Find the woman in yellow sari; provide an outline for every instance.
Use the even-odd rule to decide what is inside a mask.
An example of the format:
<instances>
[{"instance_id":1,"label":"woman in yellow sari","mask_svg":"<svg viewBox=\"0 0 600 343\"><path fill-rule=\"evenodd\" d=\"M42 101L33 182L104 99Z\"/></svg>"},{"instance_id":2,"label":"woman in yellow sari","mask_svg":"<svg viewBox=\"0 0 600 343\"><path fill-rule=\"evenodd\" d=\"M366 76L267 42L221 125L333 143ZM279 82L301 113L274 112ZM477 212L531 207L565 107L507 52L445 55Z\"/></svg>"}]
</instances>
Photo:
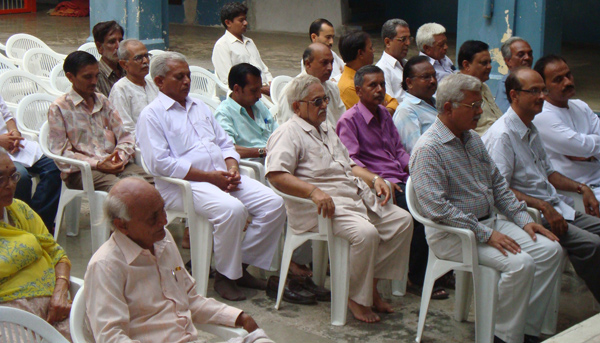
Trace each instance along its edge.
<instances>
[{"instance_id":1,"label":"woman in yellow sari","mask_svg":"<svg viewBox=\"0 0 600 343\"><path fill-rule=\"evenodd\" d=\"M0 148L0 306L7 306L19 308L35 314L46 320L61 332L67 339L71 340L68 321L71 305L69 299L69 293L70 263L64 251L56 242L48 231L40 217L23 202L13 198L18 180L20 176L5 149Z\"/></svg>"}]
</instances>

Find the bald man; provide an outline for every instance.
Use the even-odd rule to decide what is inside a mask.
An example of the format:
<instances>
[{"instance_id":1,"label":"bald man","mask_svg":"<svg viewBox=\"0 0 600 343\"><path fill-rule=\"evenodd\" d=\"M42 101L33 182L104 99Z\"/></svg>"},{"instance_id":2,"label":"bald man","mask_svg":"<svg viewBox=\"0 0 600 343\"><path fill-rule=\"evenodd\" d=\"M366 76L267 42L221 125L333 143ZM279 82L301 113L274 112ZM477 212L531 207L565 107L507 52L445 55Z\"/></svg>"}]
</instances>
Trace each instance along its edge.
<instances>
[{"instance_id":1,"label":"bald man","mask_svg":"<svg viewBox=\"0 0 600 343\"><path fill-rule=\"evenodd\" d=\"M120 180L110 191L104 205L105 219L114 231L110 239L101 246L91 259L85 275L85 289L86 311L96 343L131 340L149 342L192 342L198 340L198 333L193 324L214 324L235 327L242 327L250 333L243 342L267 343L271 342L250 316L241 310L199 295L195 292L195 280L188 274L171 234L164 227L167 223L163 200L159 192L145 180L135 177Z\"/></svg>"}]
</instances>

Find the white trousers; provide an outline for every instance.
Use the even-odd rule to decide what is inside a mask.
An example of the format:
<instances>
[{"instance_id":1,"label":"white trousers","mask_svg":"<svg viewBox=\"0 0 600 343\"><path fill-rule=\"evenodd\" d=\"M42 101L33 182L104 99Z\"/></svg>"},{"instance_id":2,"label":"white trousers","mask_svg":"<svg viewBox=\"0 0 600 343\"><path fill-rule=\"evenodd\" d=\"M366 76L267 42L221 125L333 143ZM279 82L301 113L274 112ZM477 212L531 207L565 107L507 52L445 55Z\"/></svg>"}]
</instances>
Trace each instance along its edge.
<instances>
[{"instance_id":1,"label":"white trousers","mask_svg":"<svg viewBox=\"0 0 600 343\"><path fill-rule=\"evenodd\" d=\"M208 219L214 227L214 254L215 266L218 272L233 280L240 278L242 274L242 263L250 264L263 269L269 269L283 229L286 217L286 212L283 199L263 184L255 180L242 175L241 179L240 190L229 193L223 191L215 185L205 182L191 182L195 209L197 214ZM167 208L183 209L182 195L177 185L169 185L162 193ZM252 219L243 238L243 231L249 214Z\"/></svg>"},{"instance_id":2,"label":"white trousers","mask_svg":"<svg viewBox=\"0 0 600 343\"><path fill-rule=\"evenodd\" d=\"M560 267L562 256L562 249L559 243L550 240L544 236L537 234L537 241L533 241L527 233L512 222L493 217L481 223L514 239L521 246L521 253L515 254L508 252L508 256L504 256L499 250L485 243L478 243L478 255L480 265L491 267L501 272L498 288L498 299L496 317L495 335L508 343L522 343L525 335L539 336L549 301L552 297L557 278L561 277L562 271ZM449 235L445 237L428 232L427 236L430 247L439 258L458 261L462 256L460 239L455 235ZM426 231L433 231L428 227Z\"/></svg>"}]
</instances>

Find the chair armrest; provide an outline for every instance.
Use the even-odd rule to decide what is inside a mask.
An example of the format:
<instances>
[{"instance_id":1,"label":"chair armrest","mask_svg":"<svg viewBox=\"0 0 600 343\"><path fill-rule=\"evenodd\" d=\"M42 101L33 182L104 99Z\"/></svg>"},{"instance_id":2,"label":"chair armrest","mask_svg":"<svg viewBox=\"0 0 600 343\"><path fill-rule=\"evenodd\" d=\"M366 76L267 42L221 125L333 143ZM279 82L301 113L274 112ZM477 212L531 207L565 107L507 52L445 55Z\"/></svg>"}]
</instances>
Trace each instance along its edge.
<instances>
[{"instance_id":1,"label":"chair armrest","mask_svg":"<svg viewBox=\"0 0 600 343\"><path fill-rule=\"evenodd\" d=\"M195 324L196 328L200 331L206 332L226 340L233 338L247 336L248 332L242 328L233 328L220 325L208 324Z\"/></svg>"},{"instance_id":2,"label":"chair armrest","mask_svg":"<svg viewBox=\"0 0 600 343\"><path fill-rule=\"evenodd\" d=\"M32 131L30 130L19 130L21 134L22 137L30 141L34 141L37 142L38 140L38 135Z\"/></svg>"},{"instance_id":3,"label":"chair armrest","mask_svg":"<svg viewBox=\"0 0 600 343\"><path fill-rule=\"evenodd\" d=\"M83 286L84 280L81 279L76 277L71 276L70 279L70 286L69 290L71 297L71 299L75 299L74 298L77 293L81 288Z\"/></svg>"},{"instance_id":4,"label":"chair armrest","mask_svg":"<svg viewBox=\"0 0 600 343\"><path fill-rule=\"evenodd\" d=\"M265 168L263 164L259 162L245 159L240 159L239 165L245 167L247 167L253 169L258 181L264 184L265 184Z\"/></svg>"},{"instance_id":5,"label":"chair armrest","mask_svg":"<svg viewBox=\"0 0 600 343\"><path fill-rule=\"evenodd\" d=\"M527 211L528 213L533 219L536 223L541 224L541 215L540 211L532 207L527 207Z\"/></svg>"}]
</instances>

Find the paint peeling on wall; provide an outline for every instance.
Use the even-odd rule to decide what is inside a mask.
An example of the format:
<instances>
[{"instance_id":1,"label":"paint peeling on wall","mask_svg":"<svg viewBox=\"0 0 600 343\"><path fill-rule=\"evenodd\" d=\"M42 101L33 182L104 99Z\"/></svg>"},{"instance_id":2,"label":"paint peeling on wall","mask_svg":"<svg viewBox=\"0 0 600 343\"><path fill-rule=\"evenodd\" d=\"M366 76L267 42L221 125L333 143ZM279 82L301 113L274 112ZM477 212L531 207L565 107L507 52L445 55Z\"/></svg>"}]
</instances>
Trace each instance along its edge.
<instances>
[{"instance_id":1,"label":"paint peeling on wall","mask_svg":"<svg viewBox=\"0 0 600 343\"><path fill-rule=\"evenodd\" d=\"M499 48L494 48L489 51L491 56L492 60L498 63L498 72L503 75L507 74L508 72L508 68L502 56L501 52Z\"/></svg>"},{"instance_id":2,"label":"paint peeling on wall","mask_svg":"<svg viewBox=\"0 0 600 343\"><path fill-rule=\"evenodd\" d=\"M509 39L512 35L512 29L510 28L509 17L509 10L505 10L505 20L507 27L506 31L503 36L501 40L502 43Z\"/></svg>"}]
</instances>

